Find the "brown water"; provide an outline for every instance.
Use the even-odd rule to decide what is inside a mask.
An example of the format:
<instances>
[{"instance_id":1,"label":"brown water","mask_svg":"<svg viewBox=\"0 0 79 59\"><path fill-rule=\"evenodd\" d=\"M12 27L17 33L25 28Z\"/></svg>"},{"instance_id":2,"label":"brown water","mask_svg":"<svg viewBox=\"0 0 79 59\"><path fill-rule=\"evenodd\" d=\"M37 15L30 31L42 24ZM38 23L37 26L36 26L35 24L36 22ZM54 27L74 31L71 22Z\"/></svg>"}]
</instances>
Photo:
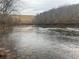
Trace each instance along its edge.
<instances>
[{"instance_id":1,"label":"brown water","mask_svg":"<svg viewBox=\"0 0 79 59\"><path fill-rule=\"evenodd\" d=\"M15 40L17 42L16 47L17 50L18 48L18 52L20 56L21 54L21 58L30 59L79 59L79 38L78 34L77 36L72 35L71 37L71 35L67 35L63 34L60 32L52 30L48 30L52 28L44 28L38 27L28 26L30 27L22 26L16 27L18 26L14 27L12 32L10 34L9 32L8 38L11 39Z\"/></svg>"}]
</instances>

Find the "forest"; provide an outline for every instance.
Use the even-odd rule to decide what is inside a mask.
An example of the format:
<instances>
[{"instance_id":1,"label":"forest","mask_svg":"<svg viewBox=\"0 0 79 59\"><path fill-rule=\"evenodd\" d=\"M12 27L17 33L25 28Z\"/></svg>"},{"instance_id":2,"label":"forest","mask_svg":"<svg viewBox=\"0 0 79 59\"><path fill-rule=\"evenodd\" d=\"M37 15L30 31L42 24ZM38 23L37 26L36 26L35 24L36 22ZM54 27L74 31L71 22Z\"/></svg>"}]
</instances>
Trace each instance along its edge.
<instances>
[{"instance_id":1,"label":"forest","mask_svg":"<svg viewBox=\"0 0 79 59\"><path fill-rule=\"evenodd\" d=\"M63 26L62 27L72 26L71 27L75 26L76 28L79 24L79 4L76 4L72 5L62 6L58 8L54 8L48 11L41 13L37 15L36 16L33 22L35 25L41 26L45 25L48 26L46 25L50 26L51 25L52 26L59 27Z\"/></svg>"}]
</instances>

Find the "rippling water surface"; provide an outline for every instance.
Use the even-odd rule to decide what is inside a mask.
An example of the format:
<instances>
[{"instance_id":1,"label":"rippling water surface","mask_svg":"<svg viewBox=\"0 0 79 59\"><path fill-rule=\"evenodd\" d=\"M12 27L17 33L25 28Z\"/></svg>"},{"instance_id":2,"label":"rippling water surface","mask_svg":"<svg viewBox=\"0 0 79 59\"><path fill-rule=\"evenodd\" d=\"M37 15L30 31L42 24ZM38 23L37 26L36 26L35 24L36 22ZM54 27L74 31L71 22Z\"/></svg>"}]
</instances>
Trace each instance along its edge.
<instances>
[{"instance_id":1,"label":"rippling water surface","mask_svg":"<svg viewBox=\"0 0 79 59\"><path fill-rule=\"evenodd\" d=\"M71 33L70 30L72 30L68 28L66 29L62 28L64 29L58 28L43 28L39 27L27 26L29 27L24 26L20 26L18 27L14 27L12 32L10 33L9 34L9 38L15 40L16 40L17 44L16 43L17 47L17 48L20 54L24 56L23 57L27 58L28 59L79 59L79 38L78 34L79 34L77 30L77 32L74 30L73 29Z\"/></svg>"}]
</instances>

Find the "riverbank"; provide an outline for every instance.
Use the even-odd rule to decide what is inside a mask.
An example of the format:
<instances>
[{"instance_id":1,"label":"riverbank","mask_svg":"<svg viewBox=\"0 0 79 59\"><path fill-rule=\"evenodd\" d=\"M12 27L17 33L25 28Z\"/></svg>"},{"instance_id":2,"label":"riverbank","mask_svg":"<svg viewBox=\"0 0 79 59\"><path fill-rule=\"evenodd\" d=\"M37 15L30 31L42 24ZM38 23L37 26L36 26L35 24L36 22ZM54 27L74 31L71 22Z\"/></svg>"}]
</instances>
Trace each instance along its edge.
<instances>
[{"instance_id":1,"label":"riverbank","mask_svg":"<svg viewBox=\"0 0 79 59\"><path fill-rule=\"evenodd\" d=\"M79 27L79 23L54 23L52 24L36 24L34 25L38 27L42 27L47 28L45 27L53 28L57 28L55 27L59 28L63 28L72 27L70 28L74 27L72 28L78 28Z\"/></svg>"}]
</instances>

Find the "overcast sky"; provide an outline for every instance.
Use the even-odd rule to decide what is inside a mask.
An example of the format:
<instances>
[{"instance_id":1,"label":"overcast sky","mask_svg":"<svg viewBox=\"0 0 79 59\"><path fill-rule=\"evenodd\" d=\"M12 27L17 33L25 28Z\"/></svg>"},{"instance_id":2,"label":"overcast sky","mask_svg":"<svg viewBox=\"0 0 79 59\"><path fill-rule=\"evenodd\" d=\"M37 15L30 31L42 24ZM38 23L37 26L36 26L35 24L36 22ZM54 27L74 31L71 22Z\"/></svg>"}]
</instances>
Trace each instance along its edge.
<instances>
[{"instance_id":1,"label":"overcast sky","mask_svg":"<svg viewBox=\"0 0 79 59\"><path fill-rule=\"evenodd\" d=\"M20 4L18 1L19 5L18 3L19 7L18 5L20 12L20 14L27 15L35 15L41 12L43 12L51 9L54 8L65 5L74 4L75 4L79 3L79 0L20 0Z\"/></svg>"}]
</instances>

